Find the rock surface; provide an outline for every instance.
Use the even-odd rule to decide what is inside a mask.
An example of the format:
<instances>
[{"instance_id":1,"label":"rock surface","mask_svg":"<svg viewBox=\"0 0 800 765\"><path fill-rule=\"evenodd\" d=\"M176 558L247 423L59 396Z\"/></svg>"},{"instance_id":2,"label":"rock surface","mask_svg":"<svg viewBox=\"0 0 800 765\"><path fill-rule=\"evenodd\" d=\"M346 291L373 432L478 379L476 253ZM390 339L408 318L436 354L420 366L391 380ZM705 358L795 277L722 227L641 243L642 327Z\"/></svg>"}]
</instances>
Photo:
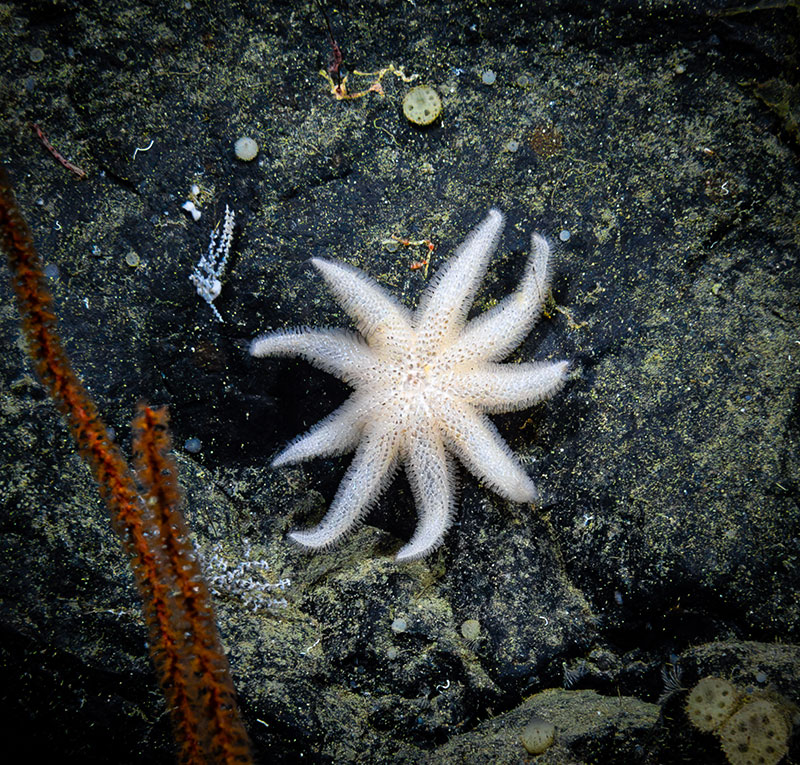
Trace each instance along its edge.
<instances>
[{"instance_id":1,"label":"rock surface","mask_svg":"<svg viewBox=\"0 0 800 765\"><path fill-rule=\"evenodd\" d=\"M717 742L694 731L683 714L684 690L709 673L800 699L798 568L800 556L797 302L800 190L797 122L793 120L798 20L792 7L726 13L724 4L610 2L593 16L574 3L558 2L520 14L519 3L351 3L327 8L352 93L368 88L390 63L436 88L445 104L442 122L418 130L403 118L401 104L410 84L388 71L378 93L337 101L323 77L331 47L315 4L79 2L0 5L0 146L44 261L57 267L53 284L65 345L123 445L137 400L170 405L188 517L203 556L236 573L217 598L220 625L258 760L277 762L518 763L527 757L519 736L533 714L556 725L555 743L537 763L725 762ZM343 386L299 361L249 359L246 343L267 329L306 324L344 325L345 319L305 261L313 255L342 259L365 269L414 306L425 284L425 245L386 247L392 236L435 243L430 275L492 204L508 212L509 224L477 301L485 309L517 285L531 230L558 241L552 306L512 359L572 357L576 372L561 395L532 410L494 418L510 445L528 462L544 499L540 509L505 503L463 472L458 517L443 547L427 560L399 567L390 560L416 524L405 479L397 479L357 534L331 552L308 556L285 542L286 531L319 520L342 476L348 457L274 471L267 464L284 442L332 410L347 394ZM32 753L63 763L171 763L170 731L147 655L136 593L92 481L27 362L8 283L0 283L1 471L0 674L5 719ZM238 229L216 320L187 279L226 203L237 211ZM90 176L82 182L53 159L29 128L39 123L57 149ZM289 603L269 606L248 590L246 561L261 561L258 586ZM242 134L256 139L262 151L252 163L237 163L232 144ZM459 627L472 618L481 625L477 640L466 641ZM197 224L180 209L194 183ZM197 454L179 448L190 437L203 442Z\"/></svg>"}]
</instances>

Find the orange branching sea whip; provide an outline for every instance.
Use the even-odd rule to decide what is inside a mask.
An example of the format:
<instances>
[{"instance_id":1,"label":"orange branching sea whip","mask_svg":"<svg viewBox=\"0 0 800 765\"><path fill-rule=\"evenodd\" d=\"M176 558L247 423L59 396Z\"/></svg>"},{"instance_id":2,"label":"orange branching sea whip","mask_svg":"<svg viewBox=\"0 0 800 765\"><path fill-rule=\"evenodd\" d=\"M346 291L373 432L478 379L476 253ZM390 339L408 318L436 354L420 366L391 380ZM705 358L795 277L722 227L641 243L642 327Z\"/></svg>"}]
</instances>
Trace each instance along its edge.
<instances>
[{"instance_id":1,"label":"orange branching sea whip","mask_svg":"<svg viewBox=\"0 0 800 765\"><path fill-rule=\"evenodd\" d=\"M210 597L190 540L189 531L180 508L181 498L175 461L169 456L170 444L166 411L141 404L133 425L134 475L118 447L114 444L92 398L72 368L57 331L57 318L31 232L17 205L8 174L0 164L0 247L6 252L25 339L40 379L67 421L83 460L89 465L110 512L112 524L128 556L141 597L149 635L150 650L169 709L180 762L195 765L252 763L251 746L236 704L235 691L217 629Z\"/></svg>"}]
</instances>

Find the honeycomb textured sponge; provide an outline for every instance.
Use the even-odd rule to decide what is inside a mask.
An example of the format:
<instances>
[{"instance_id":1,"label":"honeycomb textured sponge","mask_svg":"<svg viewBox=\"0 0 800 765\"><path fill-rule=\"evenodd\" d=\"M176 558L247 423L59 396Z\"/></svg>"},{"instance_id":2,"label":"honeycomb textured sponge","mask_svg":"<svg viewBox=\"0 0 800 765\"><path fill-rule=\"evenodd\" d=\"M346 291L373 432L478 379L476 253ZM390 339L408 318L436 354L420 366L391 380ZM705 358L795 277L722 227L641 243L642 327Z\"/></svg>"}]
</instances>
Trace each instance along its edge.
<instances>
[{"instance_id":1,"label":"honeycomb textured sponge","mask_svg":"<svg viewBox=\"0 0 800 765\"><path fill-rule=\"evenodd\" d=\"M788 741L790 733L790 726L783 711L780 706L767 699L757 699L746 704L733 714L719 731L722 748L731 765L774 765L780 761L788 751Z\"/></svg>"},{"instance_id":2,"label":"honeycomb textured sponge","mask_svg":"<svg viewBox=\"0 0 800 765\"><path fill-rule=\"evenodd\" d=\"M727 680L715 677L707 677L700 680L690 693L686 705L686 712L693 725L702 731L711 732L719 728L733 713L739 700L740 695L736 688Z\"/></svg>"}]
</instances>

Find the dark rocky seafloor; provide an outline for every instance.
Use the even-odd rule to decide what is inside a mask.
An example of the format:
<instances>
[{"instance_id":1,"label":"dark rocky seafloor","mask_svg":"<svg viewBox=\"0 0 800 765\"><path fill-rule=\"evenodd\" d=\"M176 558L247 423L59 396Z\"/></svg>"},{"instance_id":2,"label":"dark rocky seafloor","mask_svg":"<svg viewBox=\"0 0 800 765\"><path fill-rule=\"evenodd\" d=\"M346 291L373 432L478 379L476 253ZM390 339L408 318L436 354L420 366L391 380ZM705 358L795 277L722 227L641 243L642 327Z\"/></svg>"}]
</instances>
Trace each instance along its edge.
<instances>
[{"instance_id":1,"label":"dark rocky seafloor","mask_svg":"<svg viewBox=\"0 0 800 765\"><path fill-rule=\"evenodd\" d=\"M389 71L380 81L386 94L336 101L322 76L332 50L322 12L315 3L44 1L0 4L0 152L49 271L67 349L125 450L136 401L169 404L187 515L212 578L232 572L216 598L220 628L258 761L323 763L725 763L717 738L692 728L683 710L688 689L708 674L800 703L799 329L800 153L797 3L614 2L610 3L353 2L325 6L352 92L366 89L389 63L439 91L442 119L422 130L406 121L400 105L410 85ZM427 559L398 567L391 559L417 523L410 488L400 475L345 545L309 556L286 541L287 531L320 520L349 462L344 456L273 471L268 463L285 442L326 415L348 395L344 384L298 360L249 358L246 345L261 331L299 325L351 326L307 261L318 254L358 265L413 307L425 285L424 246L386 247L392 236L433 241L431 275L492 204L508 213L508 226L479 293L476 312L494 304L517 285L533 230L557 243L549 311L509 360L570 358L574 369L563 392L540 406L493 419L541 488L542 507L508 504L462 470L457 520L440 548ZM168 719L148 655L136 591L93 481L27 359L8 280L0 280L0 459L0 682L6 750L61 763L168 763L173 759ZM215 317L187 280L227 203L238 214L234 246ZM555 744L537 759L525 752L519 735L534 714L555 724ZM40 125L58 151L89 174L82 181L48 154L30 124ZM237 161L232 146L241 135L255 138L261 151L253 162ZM203 214L196 223L180 207L190 196ZM784 762L800 762L799 735ZM470 619L478 622L477 638L461 634Z\"/></svg>"}]
</instances>

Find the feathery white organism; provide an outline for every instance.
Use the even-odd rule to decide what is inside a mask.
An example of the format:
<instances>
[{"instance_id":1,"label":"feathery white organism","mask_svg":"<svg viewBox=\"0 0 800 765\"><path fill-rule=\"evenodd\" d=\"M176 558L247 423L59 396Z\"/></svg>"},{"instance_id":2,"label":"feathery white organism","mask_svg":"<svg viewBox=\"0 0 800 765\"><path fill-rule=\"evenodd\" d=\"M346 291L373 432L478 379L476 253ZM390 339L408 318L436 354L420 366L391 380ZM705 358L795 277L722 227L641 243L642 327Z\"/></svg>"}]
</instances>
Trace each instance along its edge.
<instances>
[{"instance_id":1,"label":"feathery white organism","mask_svg":"<svg viewBox=\"0 0 800 765\"><path fill-rule=\"evenodd\" d=\"M224 219L221 232L219 224L215 227L210 236L210 241L206 252L200 258L189 277L190 281L194 284L198 295L206 301L219 322L223 322L222 316L214 304L214 300L219 296L222 286L221 282L230 253L235 221L235 212L226 205Z\"/></svg>"},{"instance_id":2,"label":"feathery white organism","mask_svg":"<svg viewBox=\"0 0 800 765\"><path fill-rule=\"evenodd\" d=\"M553 395L564 384L568 361L498 364L522 341L536 321L548 290L549 246L543 237L533 234L531 255L518 291L467 323L467 314L505 223L501 212L493 208L447 263L440 267L425 290L416 311L411 312L359 268L319 258L311 259L339 303L356 322L358 333L337 329L301 328L268 333L252 341L250 351L253 356L300 356L351 385L355 393L337 410L287 446L271 463L276 467L321 456L357 451L325 517L314 529L293 531L289 538L308 549L324 548L338 541L355 527L391 480L400 462L405 466L420 518L412 539L398 552L397 562L421 558L440 544L455 513L456 474L451 453L499 495L516 502L532 502L538 497L535 485L486 415L526 408Z\"/></svg>"}]
</instances>

